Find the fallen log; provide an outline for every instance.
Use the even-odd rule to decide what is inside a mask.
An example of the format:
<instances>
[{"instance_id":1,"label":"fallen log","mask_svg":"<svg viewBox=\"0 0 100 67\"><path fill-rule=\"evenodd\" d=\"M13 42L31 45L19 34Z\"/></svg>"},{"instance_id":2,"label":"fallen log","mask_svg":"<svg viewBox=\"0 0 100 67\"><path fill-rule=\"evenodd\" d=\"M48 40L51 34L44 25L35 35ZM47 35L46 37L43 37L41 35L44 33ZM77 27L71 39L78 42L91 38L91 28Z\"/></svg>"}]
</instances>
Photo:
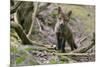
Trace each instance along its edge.
<instances>
[{"instance_id":1,"label":"fallen log","mask_svg":"<svg viewBox=\"0 0 100 67\"><path fill-rule=\"evenodd\" d=\"M11 28L14 28L18 35L22 41L23 44L28 44L32 45L33 44L30 40L26 35L26 34L23 30L22 26L20 24L16 23L11 23Z\"/></svg>"},{"instance_id":2,"label":"fallen log","mask_svg":"<svg viewBox=\"0 0 100 67\"><path fill-rule=\"evenodd\" d=\"M78 61L73 60L73 59L66 56L60 56L60 60L65 61L67 61L69 63L76 63Z\"/></svg>"},{"instance_id":3,"label":"fallen log","mask_svg":"<svg viewBox=\"0 0 100 67\"><path fill-rule=\"evenodd\" d=\"M11 24L11 28L14 28L18 35L22 41L23 45L31 45L40 46L50 49L48 48L53 48L49 45L44 45L42 42L38 41L38 42L30 40L27 36L23 29L21 25L15 22L16 23L12 22L9 24Z\"/></svg>"},{"instance_id":4,"label":"fallen log","mask_svg":"<svg viewBox=\"0 0 100 67\"><path fill-rule=\"evenodd\" d=\"M64 56L94 56L96 54L94 53L54 53L55 55Z\"/></svg>"}]
</instances>

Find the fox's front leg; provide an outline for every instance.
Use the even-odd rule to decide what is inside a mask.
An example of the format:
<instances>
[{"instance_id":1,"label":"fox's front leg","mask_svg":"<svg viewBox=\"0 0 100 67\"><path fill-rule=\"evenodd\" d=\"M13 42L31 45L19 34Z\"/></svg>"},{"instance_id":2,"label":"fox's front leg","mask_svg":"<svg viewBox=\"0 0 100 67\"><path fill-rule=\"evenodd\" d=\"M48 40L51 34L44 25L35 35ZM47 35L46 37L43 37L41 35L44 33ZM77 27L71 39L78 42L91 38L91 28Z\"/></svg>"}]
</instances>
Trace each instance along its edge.
<instances>
[{"instance_id":1,"label":"fox's front leg","mask_svg":"<svg viewBox=\"0 0 100 67\"><path fill-rule=\"evenodd\" d=\"M61 49L62 38L61 40L60 35L59 33L56 34L57 42L56 48L59 50Z\"/></svg>"},{"instance_id":2,"label":"fox's front leg","mask_svg":"<svg viewBox=\"0 0 100 67\"><path fill-rule=\"evenodd\" d=\"M63 37L61 47L61 52L65 52L65 43L66 41Z\"/></svg>"}]
</instances>

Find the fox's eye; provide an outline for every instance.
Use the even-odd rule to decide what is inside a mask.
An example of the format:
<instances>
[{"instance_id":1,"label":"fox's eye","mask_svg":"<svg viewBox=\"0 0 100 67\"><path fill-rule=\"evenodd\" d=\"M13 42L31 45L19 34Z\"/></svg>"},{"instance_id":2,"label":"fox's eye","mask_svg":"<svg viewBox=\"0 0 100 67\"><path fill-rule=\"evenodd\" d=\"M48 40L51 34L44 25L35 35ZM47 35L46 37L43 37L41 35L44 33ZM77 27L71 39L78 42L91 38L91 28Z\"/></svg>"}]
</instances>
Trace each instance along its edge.
<instances>
[{"instance_id":1,"label":"fox's eye","mask_svg":"<svg viewBox=\"0 0 100 67\"><path fill-rule=\"evenodd\" d=\"M61 17L58 18L61 19Z\"/></svg>"},{"instance_id":2,"label":"fox's eye","mask_svg":"<svg viewBox=\"0 0 100 67\"><path fill-rule=\"evenodd\" d=\"M68 16L65 20L65 21L69 21L69 20Z\"/></svg>"}]
</instances>

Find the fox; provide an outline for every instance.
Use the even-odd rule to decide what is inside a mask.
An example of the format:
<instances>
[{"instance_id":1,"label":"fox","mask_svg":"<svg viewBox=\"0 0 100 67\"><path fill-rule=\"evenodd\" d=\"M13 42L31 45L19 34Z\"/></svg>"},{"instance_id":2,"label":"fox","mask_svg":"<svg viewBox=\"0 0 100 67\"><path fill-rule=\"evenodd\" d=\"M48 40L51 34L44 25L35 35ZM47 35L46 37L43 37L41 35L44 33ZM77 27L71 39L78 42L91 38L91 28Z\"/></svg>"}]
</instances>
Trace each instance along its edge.
<instances>
[{"instance_id":1,"label":"fox","mask_svg":"<svg viewBox=\"0 0 100 67\"><path fill-rule=\"evenodd\" d=\"M57 22L55 25L55 29L53 30L55 30L57 42L56 49L62 51L60 52L65 52L65 42L67 41L72 51L75 49L77 49L77 46L74 41L72 32L68 26L68 23L70 20L72 12L71 10L66 14L64 13L61 7L58 7L58 11L57 9L58 13Z\"/></svg>"}]
</instances>

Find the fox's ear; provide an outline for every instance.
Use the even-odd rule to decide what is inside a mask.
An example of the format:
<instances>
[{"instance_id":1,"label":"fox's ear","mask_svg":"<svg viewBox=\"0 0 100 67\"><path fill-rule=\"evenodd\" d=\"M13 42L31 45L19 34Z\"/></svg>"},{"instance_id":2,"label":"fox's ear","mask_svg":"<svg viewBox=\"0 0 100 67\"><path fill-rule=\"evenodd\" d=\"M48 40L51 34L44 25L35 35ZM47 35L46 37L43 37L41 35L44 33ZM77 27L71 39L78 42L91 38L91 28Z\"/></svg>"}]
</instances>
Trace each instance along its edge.
<instances>
[{"instance_id":1,"label":"fox's ear","mask_svg":"<svg viewBox=\"0 0 100 67\"><path fill-rule=\"evenodd\" d=\"M72 13L71 9L67 14L68 17L70 17Z\"/></svg>"},{"instance_id":2,"label":"fox's ear","mask_svg":"<svg viewBox=\"0 0 100 67\"><path fill-rule=\"evenodd\" d=\"M58 14L62 13L62 10L60 6L58 8Z\"/></svg>"}]
</instances>

